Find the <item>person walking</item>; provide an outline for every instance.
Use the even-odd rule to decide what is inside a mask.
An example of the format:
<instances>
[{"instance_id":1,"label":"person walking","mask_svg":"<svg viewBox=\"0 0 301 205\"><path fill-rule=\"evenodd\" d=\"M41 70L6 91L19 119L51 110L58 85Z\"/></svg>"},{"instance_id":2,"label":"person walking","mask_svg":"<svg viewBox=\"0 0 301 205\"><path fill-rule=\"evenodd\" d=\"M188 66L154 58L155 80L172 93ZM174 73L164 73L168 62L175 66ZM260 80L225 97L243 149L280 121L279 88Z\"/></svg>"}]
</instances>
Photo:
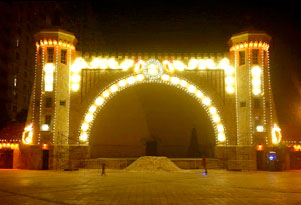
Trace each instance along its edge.
<instances>
[{"instance_id":1,"label":"person walking","mask_svg":"<svg viewBox=\"0 0 301 205\"><path fill-rule=\"evenodd\" d=\"M102 165L102 169L101 176L106 176L106 174L105 170L106 166L104 162Z\"/></svg>"},{"instance_id":2,"label":"person walking","mask_svg":"<svg viewBox=\"0 0 301 205\"><path fill-rule=\"evenodd\" d=\"M207 157L206 159L205 155L203 155L202 160L204 171L204 172L207 176Z\"/></svg>"}]
</instances>

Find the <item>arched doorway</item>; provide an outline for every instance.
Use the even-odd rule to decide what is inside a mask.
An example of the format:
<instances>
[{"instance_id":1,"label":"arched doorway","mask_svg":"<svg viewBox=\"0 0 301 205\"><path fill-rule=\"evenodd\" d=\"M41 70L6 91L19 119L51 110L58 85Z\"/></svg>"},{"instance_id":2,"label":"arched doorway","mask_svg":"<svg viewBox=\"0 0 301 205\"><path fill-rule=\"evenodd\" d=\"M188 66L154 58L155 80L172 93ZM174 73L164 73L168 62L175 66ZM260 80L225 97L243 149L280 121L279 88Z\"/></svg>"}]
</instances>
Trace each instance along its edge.
<instances>
[{"instance_id":1,"label":"arched doorway","mask_svg":"<svg viewBox=\"0 0 301 205\"><path fill-rule=\"evenodd\" d=\"M96 116L90 132L90 142L89 142L91 158L108 157L137 157L147 155L158 155L176 158L195 157L200 157L204 154L210 157L214 157L215 137L214 129L207 113L197 100L191 97L185 92L175 87L164 84L152 83L146 83L130 87L124 90L110 100Z\"/></svg>"},{"instance_id":2,"label":"arched doorway","mask_svg":"<svg viewBox=\"0 0 301 205\"><path fill-rule=\"evenodd\" d=\"M104 108L104 107L109 100L118 93L126 88L132 87L138 84L162 84L175 87L176 88L181 89L187 93L186 95L188 98L187 94L193 97L203 108L206 112L211 122L215 135L215 140L217 145L222 145L226 143L227 139L225 134L225 130L222 119L218 110L211 99L204 93L194 85L184 79L181 79L175 76L164 74L158 79L150 79L146 77L142 74L138 74L127 77L115 82L102 91L98 95L89 107L84 117L80 128L79 135L79 143L83 145L88 145L90 140L89 138L93 124L99 111ZM153 139L157 136L152 136ZM135 116L134 114L131 115ZM192 133L196 131L191 132Z\"/></svg>"}]
</instances>

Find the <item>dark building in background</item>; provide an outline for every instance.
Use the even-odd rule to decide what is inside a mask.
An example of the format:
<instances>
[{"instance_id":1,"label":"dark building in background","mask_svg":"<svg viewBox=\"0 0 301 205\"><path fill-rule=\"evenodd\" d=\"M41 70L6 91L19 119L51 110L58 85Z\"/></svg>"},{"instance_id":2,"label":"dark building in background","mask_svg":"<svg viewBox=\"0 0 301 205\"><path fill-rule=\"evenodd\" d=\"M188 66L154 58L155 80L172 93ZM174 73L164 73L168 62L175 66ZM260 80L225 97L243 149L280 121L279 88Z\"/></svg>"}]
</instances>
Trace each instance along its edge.
<instances>
[{"instance_id":1,"label":"dark building in background","mask_svg":"<svg viewBox=\"0 0 301 205\"><path fill-rule=\"evenodd\" d=\"M1 29L0 36L1 39L0 44L0 105L1 112L0 121L0 129L6 124L13 121L21 122L25 122L33 83L34 69L34 48L35 43L33 39L34 34L43 28L56 27L61 27L75 34L80 43L77 47L77 50L83 52L94 52L103 46L102 34L96 25L96 19L89 3L76 2L57 2L14 2L10 3L0 2L0 25Z\"/></svg>"}]
</instances>

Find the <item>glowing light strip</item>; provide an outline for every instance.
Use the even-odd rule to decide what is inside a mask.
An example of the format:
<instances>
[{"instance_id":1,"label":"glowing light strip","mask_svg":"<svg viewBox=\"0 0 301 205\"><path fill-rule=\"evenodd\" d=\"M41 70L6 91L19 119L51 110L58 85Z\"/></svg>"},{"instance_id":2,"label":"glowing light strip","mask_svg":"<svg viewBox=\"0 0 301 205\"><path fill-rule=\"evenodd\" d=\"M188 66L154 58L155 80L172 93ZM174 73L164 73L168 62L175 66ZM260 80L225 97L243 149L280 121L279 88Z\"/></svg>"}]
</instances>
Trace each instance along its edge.
<instances>
[{"instance_id":1,"label":"glowing light strip","mask_svg":"<svg viewBox=\"0 0 301 205\"><path fill-rule=\"evenodd\" d=\"M214 105L212 101L209 97L205 96L204 93L195 86L187 81L183 79L165 74L162 75L160 80L156 80L148 79L142 74L132 75L128 77L122 79L112 84L103 91L102 91L91 105L85 114L83 119L81 125L79 133L79 142L84 144L88 144L89 132L92 125L95 117L97 113L108 100L117 93L122 90L128 87L141 83L162 83L174 86L183 90L198 100L205 109L210 117L215 131L216 135L217 144L227 143L224 126L218 110Z\"/></svg>"},{"instance_id":2,"label":"glowing light strip","mask_svg":"<svg viewBox=\"0 0 301 205\"><path fill-rule=\"evenodd\" d=\"M256 42L251 41L250 42L240 43L234 44L230 49L230 51L241 50L243 50L247 48L262 48L262 49L267 51L269 49L269 45L268 43L255 41Z\"/></svg>"},{"instance_id":3,"label":"glowing light strip","mask_svg":"<svg viewBox=\"0 0 301 205\"><path fill-rule=\"evenodd\" d=\"M54 86L55 84L54 93L54 106L53 113L52 126L52 142L53 144L57 143L56 136L56 123L57 107L57 99L58 77L58 57L59 49L58 44L55 48L56 52L56 59L55 70L54 77L55 75Z\"/></svg>"},{"instance_id":4,"label":"glowing light strip","mask_svg":"<svg viewBox=\"0 0 301 205\"><path fill-rule=\"evenodd\" d=\"M238 86L236 86L236 94L235 98L236 108L236 121L237 137L237 145L241 144L240 143L240 139L239 141L240 138L239 127L239 111L238 94ZM237 59L238 61L237 55L237 51L234 51L234 61L235 73L236 85L238 84L237 81L238 81L237 76Z\"/></svg>"},{"instance_id":5,"label":"glowing light strip","mask_svg":"<svg viewBox=\"0 0 301 205\"><path fill-rule=\"evenodd\" d=\"M43 79L44 75L42 74L41 77L41 81L40 96L40 100L39 115L39 124L40 126L42 124L41 120L42 122L42 112L43 98L44 90L43 92L44 77ZM45 49L46 48L42 47L42 68L46 67L45 66ZM37 133L39 133L38 136L38 144L40 144L40 131ZM43 73L43 71L41 72Z\"/></svg>"},{"instance_id":6,"label":"glowing light strip","mask_svg":"<svg viewBox=\"0 0 301 205\"><path fill-rule=\"evenodd\" d=\"M68 42L60 40L57 43L57 39L46 39L42 40L38 41L40 42L36 42L36 45L37 47L42 46L46 46L48 45L52 46L52 45L66 48L75 49L75 48L72 44L71 42Z\"/></svg>"},{"instance_id":7,"label":"glowing light strip","mask_svg":"<svg viewBox=\"0 0 301 205\"><path fill-rule=\"evenodd\" d=\"M272 97L271 81L270 73L270 69L269 56L269 52L267 49L267 53L268 67L268 81L269 97L269 103L270 109L269 107L270 117L270 122L269 127L272 127L273 123L273 107L272 102L273 104Z\"/></svg>"},{"instance_id":8,"label":"glowing light strip","mask_svg":"<svg viewBox=\"0 0 301 205\"><path fill-rule=\"evenodd\" d=\"M249 47L248 52L248 63L249 79L249 118L250 134L250 143L252 146L253 142L253 117L252 102L252 98L251 85L251 81L252 79L251 74L253 70L251 72L251 57L250 52L251 54L251 50Z\"/></svg>"},{"instance_id":9,"label":"glowing light strip","mask_svg":"<svg viewBox=\"0 0 301 205\"><path fill-rule=\"evenodd\" d=\"M262 98L263 115L263 129L264 127L263 131L265 130L267 125L266 120L266 107L265 92L266 94L265 89L266 91L265 86L265 76L266 68L264 58L264 52L265 51L261 50L261 54L262 68L262 95L263 93ZM268 144L268 137L266 134L265 140L265 144Z\"/></svg>"}]
</instances>

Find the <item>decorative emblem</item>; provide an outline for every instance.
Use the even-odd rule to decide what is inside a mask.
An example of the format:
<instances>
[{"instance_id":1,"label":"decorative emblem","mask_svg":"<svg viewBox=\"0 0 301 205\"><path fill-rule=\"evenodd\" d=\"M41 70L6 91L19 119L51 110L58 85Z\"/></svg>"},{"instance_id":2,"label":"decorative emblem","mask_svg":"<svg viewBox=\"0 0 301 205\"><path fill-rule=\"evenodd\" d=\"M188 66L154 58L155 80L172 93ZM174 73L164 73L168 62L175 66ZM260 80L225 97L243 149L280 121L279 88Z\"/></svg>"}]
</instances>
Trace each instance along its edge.
<instances>
[{"instance_id":1,"label":"decorative emblem","mask_svg":"<svg viewBox=\"0 0 301 205\"><path fill-rule=\"evenodd\" d=\"M159 78L160 78L161 74L162 76L163 71L163 67L161 63L156 59L151 59L145 62L143 69L143 73L147 78L151 80L155 80Z\"/></svg>"}]
</instances>

